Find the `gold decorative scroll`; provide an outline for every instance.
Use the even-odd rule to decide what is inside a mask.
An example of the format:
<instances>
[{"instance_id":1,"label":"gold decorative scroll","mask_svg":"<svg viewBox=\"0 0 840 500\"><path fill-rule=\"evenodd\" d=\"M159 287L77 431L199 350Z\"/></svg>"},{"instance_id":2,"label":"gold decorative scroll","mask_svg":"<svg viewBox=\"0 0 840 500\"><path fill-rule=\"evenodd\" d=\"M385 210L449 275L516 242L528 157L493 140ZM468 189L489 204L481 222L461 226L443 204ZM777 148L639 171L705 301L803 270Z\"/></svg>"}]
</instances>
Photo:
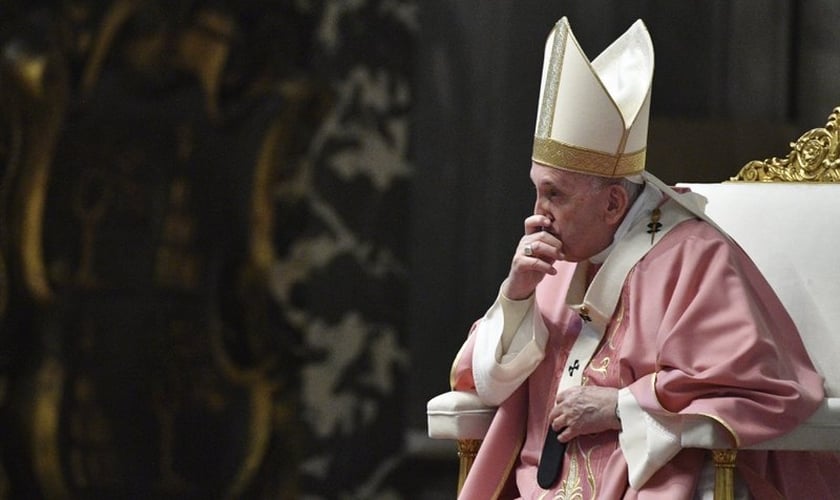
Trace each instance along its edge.
<instances>
[{"instance_id":1,"label":"gold decorative scroll","mask_svg":"<svg viewBox=\"0 0 840 500\"><path fill-rule=\"evenodd\" d=\"M762 160L755 160L746 164L731 181L779 182L840 182L840 159L838 155L838 119L840 119L840 106L832 111L824 128L817 128L807 131L795 142L791 144L792 151L784 158L773 158Z\"/></svg>"}]
</instances>

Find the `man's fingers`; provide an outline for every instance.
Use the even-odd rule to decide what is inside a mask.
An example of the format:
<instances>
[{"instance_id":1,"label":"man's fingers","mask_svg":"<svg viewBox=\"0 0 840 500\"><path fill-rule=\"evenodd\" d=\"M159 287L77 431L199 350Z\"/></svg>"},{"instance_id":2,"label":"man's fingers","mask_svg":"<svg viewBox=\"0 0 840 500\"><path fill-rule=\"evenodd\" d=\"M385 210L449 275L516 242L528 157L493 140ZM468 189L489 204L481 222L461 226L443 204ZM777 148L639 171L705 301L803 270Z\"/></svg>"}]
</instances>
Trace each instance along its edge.
<instances>
[{"instance_id":1,"label":"man's fingers","mask_svg":"<svg viewBox=\"0 0 840 500\"><path fill-rule=\"evenodd\" d=\"M549 226L551 222L547 217L540 215L533 215L526 218L524 223L525 229L525 234L532 234L540 232L544 229L542 228Z\"/></svg>"}]
</instances>

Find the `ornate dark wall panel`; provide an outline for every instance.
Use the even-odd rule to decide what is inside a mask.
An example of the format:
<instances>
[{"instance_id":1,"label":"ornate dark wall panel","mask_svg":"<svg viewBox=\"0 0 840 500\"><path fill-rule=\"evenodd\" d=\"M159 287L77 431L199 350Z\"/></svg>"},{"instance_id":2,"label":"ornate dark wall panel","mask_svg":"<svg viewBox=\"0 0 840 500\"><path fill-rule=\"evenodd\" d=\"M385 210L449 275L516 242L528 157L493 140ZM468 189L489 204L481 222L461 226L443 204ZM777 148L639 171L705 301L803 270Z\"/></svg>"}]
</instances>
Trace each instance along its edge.
<instances>
[{"instance_id":1,"label":"ornate dark wall panel","mask_svg":"<svg viewBox=\"0 0 840 500\"><path fill-rule=\"evenodd\" d=\"M383 498L397 490L387 479L399 464L404 428L404 387L409 358L404 335L407 306L407 259L409 215L409 117L413 99L412 78L416 16L414 2L363 1L355 2L327 2L317 29L317 51L314 65L333 90L332 104L313 142L307 164L284 186L300 194L296 203L281 210L299 214L307 223L298 239L282 243L283 257L275 267L273 290L293 326L302 332L306 353L301 386L305 421L311 447L303 466L303 489L310 495L331 498Z\"/></svg>"},{"instance_id":2,"label":"ornate dark wall panel","mask_svg":"<svg viewBox=\"0 0 840 500\"><path fill-rule=\"evenodd\" d=\"M387 480L402 451L402 387L409 357L403 345L406 281L409 110L415 12L411 2L261 1L79 1L58 3L0 2L0 203L0 315L0 395L2 399L0 498L231 498L372 497L395 488Z\"/></svg>"}]
</instances>

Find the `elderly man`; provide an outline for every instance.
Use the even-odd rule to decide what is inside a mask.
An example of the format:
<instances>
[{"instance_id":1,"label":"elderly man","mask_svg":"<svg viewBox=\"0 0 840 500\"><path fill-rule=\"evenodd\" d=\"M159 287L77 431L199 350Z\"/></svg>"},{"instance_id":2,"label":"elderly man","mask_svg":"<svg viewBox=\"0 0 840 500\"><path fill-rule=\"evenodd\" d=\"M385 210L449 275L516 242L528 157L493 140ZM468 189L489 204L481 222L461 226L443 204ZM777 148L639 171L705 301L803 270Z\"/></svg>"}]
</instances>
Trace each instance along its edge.
<instances>
[{"instance_id":1,"label":"elderly man","mask_svg":"<svg viewBox=\"0 0 840 500\"><path fill-rule=\"evenodd\" d=\"M643 169L653 67L653 46L643 22L638 21L590 64L563 18L557 23L547 40L530 176L536 190L535 212L524 220L524 232L496 301L474 327L453 365L452 384L455 389L474 389L485 402L500 406L462 491L463 498L700 498L711 489L713 478L709 454L692 446L711 442L742 446L779 436L809 417L823 397L822 377L815 371L790 317L750 259L703 214L703 200L694 193L676 193ZM834 455L745 451L739 454L737 493L741 498L829 498L838 493L839 463Z\"/></svg>"}]
</instances>

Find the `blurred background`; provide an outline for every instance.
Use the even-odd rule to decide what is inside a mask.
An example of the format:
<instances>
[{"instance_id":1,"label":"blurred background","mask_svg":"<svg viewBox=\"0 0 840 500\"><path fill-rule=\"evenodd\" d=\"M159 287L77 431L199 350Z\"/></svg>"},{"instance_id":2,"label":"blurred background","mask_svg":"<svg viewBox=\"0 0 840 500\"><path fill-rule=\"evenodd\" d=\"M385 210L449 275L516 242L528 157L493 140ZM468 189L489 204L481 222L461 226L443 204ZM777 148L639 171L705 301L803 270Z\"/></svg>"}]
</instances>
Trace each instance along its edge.
<instances>
[{"instance_id":1,"label":"blurred background","mask_svg":"<svg viewBox=\"0 0 840 500\"><path fill-rule=\"evenodd\" d=\"M638 18L645 20L654 42L656 58L647 169L668 182L721 182L750 160L787 155L790 143L808 129L824 126L840 95L840 5L830 0L671 1L661 0L422 0L0 0L0 458L0 499L50 499L437 499L454 498L457 465L454 444L425 438L425 402L448 387L448 369L470 325L492 303L533 200L528 171L545 37L560 16L567 16L583 49L593 58Z\"/></svg>"}]
</instances>

